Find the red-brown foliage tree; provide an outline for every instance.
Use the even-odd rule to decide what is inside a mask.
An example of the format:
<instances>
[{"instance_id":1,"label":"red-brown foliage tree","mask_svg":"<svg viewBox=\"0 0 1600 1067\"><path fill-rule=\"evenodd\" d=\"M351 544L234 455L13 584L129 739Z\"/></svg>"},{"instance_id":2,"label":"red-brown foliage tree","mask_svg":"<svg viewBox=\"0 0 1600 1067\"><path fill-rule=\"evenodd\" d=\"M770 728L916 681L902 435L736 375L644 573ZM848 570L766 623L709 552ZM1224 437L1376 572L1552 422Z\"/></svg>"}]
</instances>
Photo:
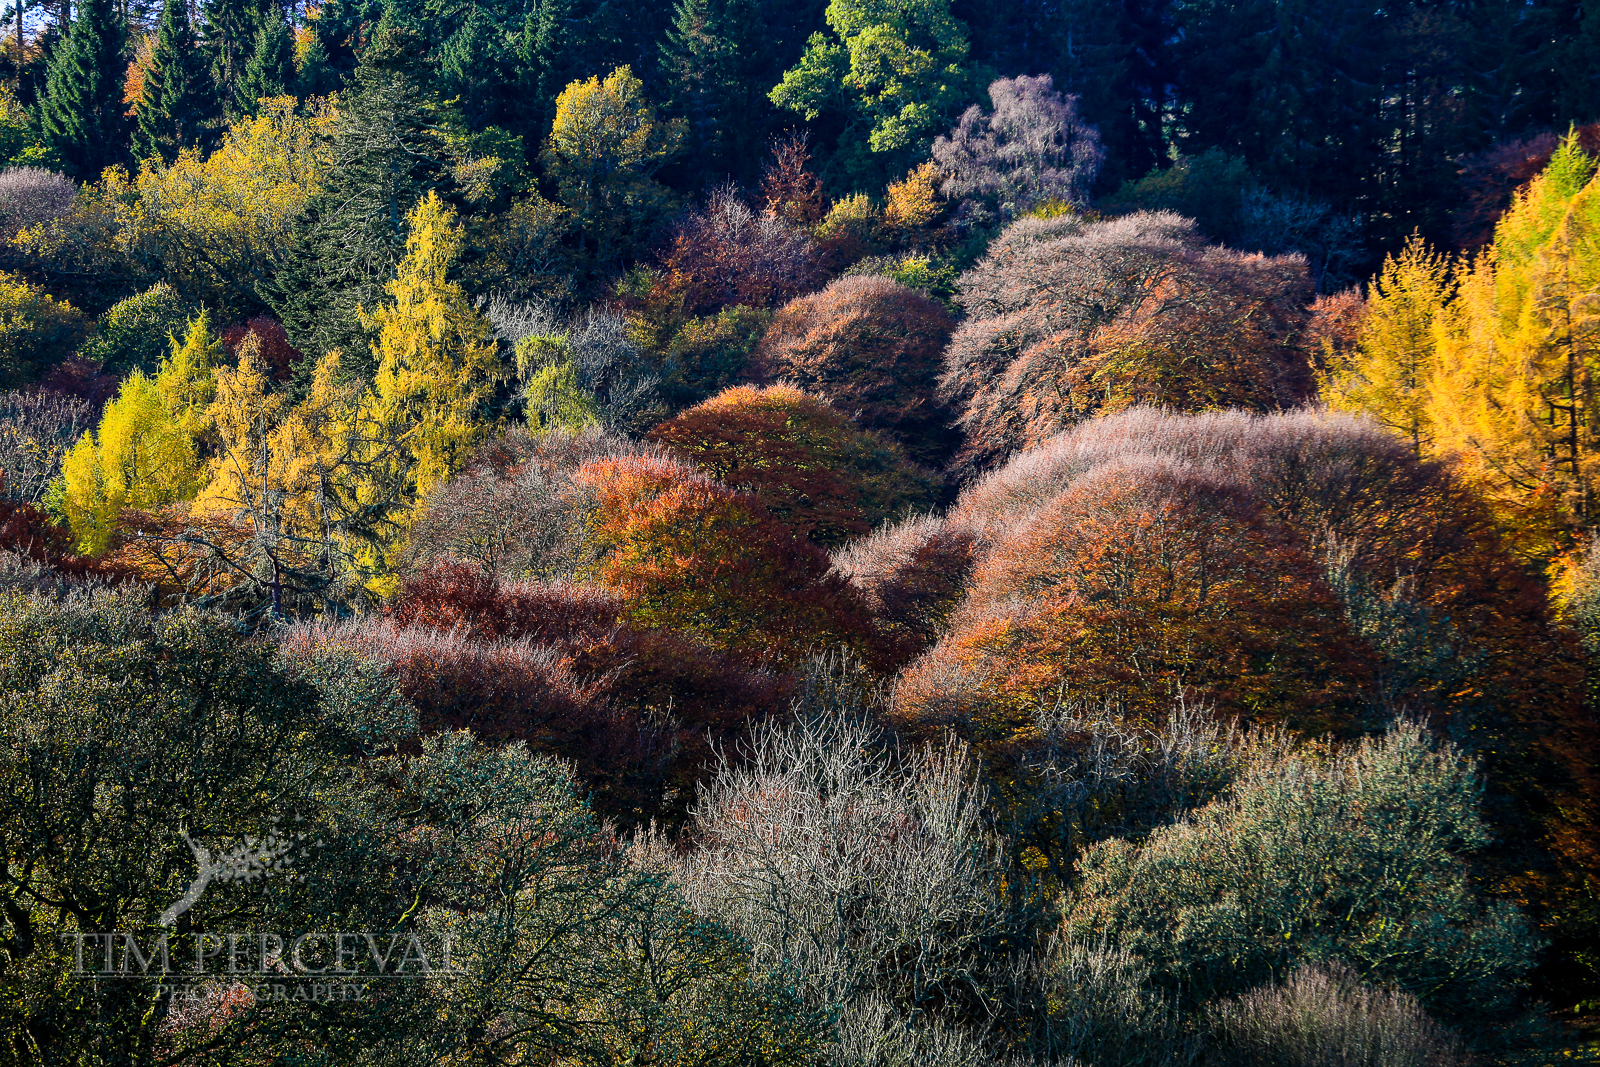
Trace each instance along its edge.
<instances>
[{"instance_id":1,"label":"red-brown foliage tree","mask_svg":"<svg viewBox=\"0 0 1600 1067\"><path fill-rule=\"evenodd\" d=\"M821 182L809 169L809 132L796 132L785 138L773 140L772 159L764 168L761 192L766 212L801 227L810 227L822 219L826 208Z\"/></svg>"},{"instance_id":2,"label":"red-brown foliage tree","mask_svg":"<svg viewBox=\"0 0 1600 1067\"><path fill-rule=\"evenodd\" d=\"M953 329L953 320L935 300L883 277L859 276L839 279L819 292L792 301L778 312L751 360L750 377L759 382L789 381L823 396L865 428L886 432L900 439L913 459L927 466L940 466L954 443L949 412L935 396L941 357Z\"/></svg>"},{"instance_id":3,"label":"red-brown foliage tree","mask_svg":"<svg viewBox=\"0 0 1600 1067\"><path fill-rule=\"evenodd\" d=\"M713 191L704 210L691 212L676 226L668 252L663 256L655 300L674 297L681 312L691 315L714 313L727 306L770 307L810 288L818 279L818 250L809 235L775 212L753 212L734 188L724 187Z\"/></svg>"},{"instance_id":4,"label":"red-brown foliage tree","mask_svg":"<svg viewBox=\"0 0 1600 1067\"><path fill-rule=\"evenodd\" d=\"M955 468L968 477L1019 449L1030 448L1088 416L1151 403L1186 412L1232 406L1264 411L1299 403L1315 393L1311 364L1299 340L1313 294L1305 263L1299 256L1248 255L1203 243L1191 221L1169 213L1140 213L1105 222L1085 223L1071 216L1051 220L1025 219L1009 227L979 264L962 276L959 297L969 316L947 348L940 392L958 411L967 436Z\"/></svg>"},{"instance_id":5,"label":"red-brown foliage tree","mask_svg":"<svg viewBox=\"0 0 1600 1067\"><path fill-rule=\"evenodd\" d=\"M389 620L398 628L458 634L487 647L508 642L534 642L559 653L557 664L572 677L565 684L604 702L609 712L573 721L621 732L622 741L648 733L654 740L643 750L682 803L692 797L698 775L711 758L713 745L736 743L750 722L783 707L794 686L792 676L737 662L683 633L642 629L623 621L624 602L613 592L569 583L506 582L475 565L436 564L408 578L388 607ZM615 755L619 741L613 737L604 751L590 751L591 729L559 735L539 731L540 714L535 713L517 738L579 761L586 779L600 789L599 802L610 812L626 819L657 810L662 782L625 766L603 766L607 751ZM668 740L663 754L655 743L663 736ZM512 708L510 722L520 721L521 713Z\"/></svg>"},{"instance_id":6,"label":"red-brown foliage tree","mask_svg":"<svg viewBox=\"0 0 1600 1067\"><path fill-rule=\"evenodd\" d=\"M864 649L869 631L848 583L831 572L827 555L773 518L755 497L723 487L681 463L644 455L588 462L575 473L574 481L594 492L595 508L589 523L589 545L596 561L588 569L588 577L622 597L624 618L638 626L687 632L717 651L792 664L811 651L839 645Z\"/></svg>"},{"instance_id":7,"label":"red-brown foliage tree","mask_svg":"<svg viewBox=\"0 0 1600 1067\"><path fill-rule=\"evenodd\" d=\"M734 387L653 429L648 436L728 486L753 493L770 512L799 535L824 546L834 546L866 533L889 517L933 506L937 493L937 477L911 464L897 445L859 429L826 401L787 384L765 388Z\"/></svg>"},{"instance_id":8,"label":"red-brown foliage tree","mask_svg":"<svg viewBox=\"0 0 1600 1067\"><path fill-rule=\"evenodd\" d=\"M1358 721L1367 671L1365 648L1347 629L1341 606L1295 538L1267 521L1244 485L1202 468L1152 457L1105 465L1082 477L992 546L978 565L968 598L953 617L950 636L903 677L897 693L898 714L915 723L965 721L980 740L1002 741L1031 725L1030 711L1041 701L1064 699L1143 723L1159 722L1180 695L1246 721L1289 725L1314 733L1348 729ZM953 670L968 678L966 692L949 693L942 684Z\"/></svg>"},{"instance_id":9,"label":"red-brown foliage tree","mask_svg":"<svg viewBox=\"0 0 1600 1067\"><path fill-rule=\"evenodd\" d=\"M244 323L228 327L221 333L221 339L231 356L237 359L243 347L248 344L253 345L256 356L261 360L273 379L280 382L288 379L303 354L290 343L283 325L271 316L258 315Z\"/></svg>"}]
</instances>

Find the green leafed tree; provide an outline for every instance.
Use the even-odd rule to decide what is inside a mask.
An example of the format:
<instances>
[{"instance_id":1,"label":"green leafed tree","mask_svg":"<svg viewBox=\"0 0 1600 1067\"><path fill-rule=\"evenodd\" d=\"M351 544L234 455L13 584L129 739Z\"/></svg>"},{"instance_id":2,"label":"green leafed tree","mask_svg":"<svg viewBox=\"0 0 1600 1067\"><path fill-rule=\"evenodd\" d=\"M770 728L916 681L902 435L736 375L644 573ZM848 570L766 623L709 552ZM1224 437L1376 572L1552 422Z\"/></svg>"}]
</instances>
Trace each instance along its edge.
<instances>
[{"instance_id":1,"label":"green leafed tree","mask_svg":"<svg viewBox=\"0 0 1600 1067\"><path fill-rule=\"evenodd\" d=\"M976 88L968 60L967 27L951 14L950 0L832 0L825 14L831 34L813 33L800 60L769 94L774 105L802 114L809 121L829 114L844 118L845 126L840 138L840 162L847 177L879 184L885 176L902 174L918 157L925 155L934 134L943 131L958 108L972 99Z\"/></svg>"}]
</instances>

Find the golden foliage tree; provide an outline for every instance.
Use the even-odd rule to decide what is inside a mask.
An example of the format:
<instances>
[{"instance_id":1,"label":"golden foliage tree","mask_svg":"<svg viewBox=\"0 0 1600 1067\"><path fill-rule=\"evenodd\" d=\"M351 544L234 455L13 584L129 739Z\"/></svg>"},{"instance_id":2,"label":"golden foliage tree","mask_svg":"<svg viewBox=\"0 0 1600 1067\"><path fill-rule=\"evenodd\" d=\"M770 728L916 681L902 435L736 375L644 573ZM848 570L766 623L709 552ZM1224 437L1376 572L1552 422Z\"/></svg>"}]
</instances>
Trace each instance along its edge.
<instances>
[{"instance_id":1,"label":"golden foliage tree","mask_svg":"<svg viewBox=\"0 0 1600 1067\"><path fill-rule=\"evenodd\" d=\"M334 115L327 109L301 115L294 97L265 100L257 117L242 119L230 127L222 144L207 157L191 147L170 164L150 158L131 176L119 167L109 169L90 199L108 206L115 220L118 246L132 261L171 281L188 296L219 306L259 303L292 238L294 228L308 200L319 189L329 160L325 132Z\"/></svg>"},{"instance_id":2,"label":"golden foliage tree","mask_svg":"<svg viewBox=\"0 0 1600 1067\"><path fill-rule=\"evenodd\" d=\"M1594 527L1597 518L1596 479L1600 469L1600 211L1595 162L1569 140L1517 200L1498 226L1494 244L1462 277L1458 299L1447 305L1427 413L1435 428L1437 452L1457 455L1488 495L1524 554L1544 560L1567 549L1576 530Z\"/></svg>"},{"instance_id":3,"label":"golden foliage tree","mask_svg":"<svg viewBox=\"0 0 1600 1067\"><path fill-rule=\"evenodd\" d=\"M432 192L411 212L407 252L387 290L391 302L363 320L378 332L373 351L379 366L366 404L379 423L392 428L405 442L417 494L422 495L448 478L481 439L484 428L479 409L502 374L487 320L474 308L462 287L448 279L448 271L461 252L462 233L453 210Z\"/></svg>"},{"instance_id":4,"label":"golden foliage tree","mask_svg":"<svg viewBox=\"0 0 1600 1067\"><path fill-rule=\"evenodd\" d=\"M643 95L643 84L626 65L613 70L603 81L598 76L569 84L556 100L556 112L543 160L558 188L561 201L571 210L602 265L627 252L633 229L662 211L670 194L650 177L677 152L685 131L682 121L662 122Z\"/></svg>"},{"instance_id":5,"label":"golden foliage tree","mask_svg":"<svg viewBox=\"0 0 1600 1067\"><path fill-rule=\"evenodd\" d=\"M1427 389L1437 357L1437 331L1444 309L1456 293L1448 259L1429 250L1419 235L1413 234L1398 256L1388 256L1373 283L1357 336L1356 351L1351 358L1331 368L1323 382L1323 397L1331 408L1366 412L1408 439L1419 457L1431 450L1433 434L1427 411Z\"/></svg>"},{"instance_id":6,"label":"golden foliage tree","mask_svg":"<svg viewBox=\"0 0 1600 1067\"><path fill-rule=\"evenodd\" d=\"M99 555L109 547L124 509L148 510L193 498L202 485L199 437L208 427L208 412L216 387L214 367L223 350L220 340L211 333L209 316L203 312L192 321L183 343L177 343L153 379L136 370L125 380L117 397L106 406L97 430L84 435L63 460L64 506L80 553Z\"/></svg>"}]
</instances>

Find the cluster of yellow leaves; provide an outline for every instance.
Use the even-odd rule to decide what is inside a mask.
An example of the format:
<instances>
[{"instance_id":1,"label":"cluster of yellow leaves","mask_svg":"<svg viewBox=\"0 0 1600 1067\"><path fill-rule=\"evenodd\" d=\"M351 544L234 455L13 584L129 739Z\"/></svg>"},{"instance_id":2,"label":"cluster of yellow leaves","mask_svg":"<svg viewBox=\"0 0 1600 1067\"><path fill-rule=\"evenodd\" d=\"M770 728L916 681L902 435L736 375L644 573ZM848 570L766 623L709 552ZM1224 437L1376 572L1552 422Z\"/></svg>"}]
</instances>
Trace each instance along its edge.
<instances>
[{"instance_id":1,"label":"cluster of yellow leaves","mask_svg":"<svg viewBox=\"0 0 1600 1067\"><path fill-rule=\"evenodd\" d=\"M87 332L87 319L67 301L58 301L42 289L11 273L0 271L0 388L15 386L31 379L38 368L58 362L72 352Z\"/></svg>"},{"instance_id":2,"label":"cluster of yellow leaves","mask_svg":"<svg viewBox=\"0 0 1600 1067\"><path fill-rule=\"evenodd\" d=\"M132 259L183 281L182 289L221 306L228 306L270 278L286 249L307 201L318 191L330 161L324 132L335 117L325 106L307 115L297 113L297 101L290 96L263 101L259 115L232 124L222 145L208 156L187 148L170 166L157 159L146 160L134 176L118 166L106 170L96 196L108 206L118 230L117 241Z\"/></svg>"},{"instance_id":3,"label":"cluster of yellow leaves","mask_svg":"<svg viewBox=\"0 0 1600 1067\"><path fill-rule=\"evenodd\" d=\"M371 386L343 377L337 351L319 361L307 398L296 404L272 388L257 346L247 341L230 367L203 313L152 381L135 372L108 408L97 433L87 435L66 461L66 507L82 551L96 555L107 548L123 509L149 510L184 501L194 521L247 532L247 543L210 549L269 553L274 568L348 565L381 584L416 503L451 475L488 430L480 409L500 376L486 322L447 274L463 241L454 213L432 194L413 211L407 253L387 291L391 300L366 319L377 331L378 370Z\"/></svg>"},{"instance_id":4,"label":"cluster of yellow leaves","mask_svg":"<svg viewBox=\"0 0 1600 1067\"><path fill-rule=\"evenodd\" d=\"M1570 139L1517 198L1499 224L1493 245L1474 260L1454 264L1430 254L1416 240L1386 265L1375 286L1355 357L1325 382L1325 395L1333 406L1366 411L1410 438L1420 455L1453 457L1486 494L1520 552L1530 560L1549 561L1571 548L1580 534L1600 524L1596 485L1600 475L1600 183L1595 162Z\"/></svg>"},{"instance_id":5,"label":"cluster of yellow leaves","mask_svg":"<svg viewBox=\"0 0 1600 1067\"><path fill-rule=\"evenodd\" d=\"M212 332L208 315L202 311L152 379L137 369L124 381L117 397L107 404L97 430L84 435L63 460L63 502L80 554L99 555L109 547L124 509L146 511L192 498L202 485L198 439L208 424L208 411L216 387L214 369L225 353Z\"/></svg>"},{"instance_id":6,"label":"cluster of yellow leaves","mask_svg":"<svg viewBox=\"0 0 1600 1067\"><path fill-rule=\"evenodd\" d=\"M558 98L551 133L541 159L558 187L561 201L570 208L603 262L624 249L630 231L664 210L671 196L650 176L678 151L686 128L682 120L660 121L643 93L643 84L626 66L615 69L603 80L597 77L570 83Z\"/></svg>"},{"instance_id":7,"label":"cluster of yellow leaves","mask_svg":"<svg viewBox=\"0 0 1600 1067\"><path fill-rule=\"evenodd\" d=\"M910 231L926 226L940 213L941 206L936 186L939 178L936 166L930 161L910 171L905 179L888 185L883 213L884 224L893 230Z\"/></svg>"}]
</instances>

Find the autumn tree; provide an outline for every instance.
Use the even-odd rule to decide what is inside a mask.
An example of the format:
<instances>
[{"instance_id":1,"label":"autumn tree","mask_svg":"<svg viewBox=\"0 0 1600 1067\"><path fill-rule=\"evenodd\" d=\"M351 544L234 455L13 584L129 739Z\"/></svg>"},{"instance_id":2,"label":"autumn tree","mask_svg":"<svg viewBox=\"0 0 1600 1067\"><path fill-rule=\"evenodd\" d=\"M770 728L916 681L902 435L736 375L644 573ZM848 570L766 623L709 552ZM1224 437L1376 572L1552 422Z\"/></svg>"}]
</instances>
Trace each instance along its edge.
<instances>
[{"instance_id":1,"label":"autumn tree","mask_svg":"<svg viewBox=\"0 0 1600 1067\"><path fill-rule=\"evenodd\" d=\"M481 406L502 374L486 321L447 273L461 250L462 232L454 211L432 192L411 213L406 256L386 290L389 299L365 321L377 336L373 348L378 370L358 416L374 423L384 444L381 456L371 457L380 468L362 481L374 483L358 492L383 492L375 487L398 479L408 486L407 495L415 501L443 482L465 462L469 450L483 437L486 426Z\"/></svg>"},{"instance_id":2,"label":"autumn tree","mask_svg":"<svg viewBox=\"0 0 1600 1067\"><path fill-rule=\"evenodd\" d=\"M573 479L594 495L588 547L596 560L586 569L588 578L622 597L625 618L643 627L687 631L717 650L748 656L771 656L781 663L796 663L809 649L835 644L860 647L866 637L855 603L843 581L830 574L827 556L774 520L756 498L721 486L683 464L654 457L635 456L591 461L578 469Z\"/></svg>"},{"instance_id":3,"label":"autumn tree","mask_svg":"<svg viewBox=\"0 0 1600 1067\"><path fill-rule=\"evenodd\" d=\"M1333 408L1364 411L1409 440L1418 456L1432 454L1432 432L1427 411L1428 389L1436 369L1438 337L1447 305L1453 301L1455 286L1448 263L1439 255L1429 251L1418 235L1413 235L1399 256L1389 256L1373 282L1358 334L1356 353L1330 367L1322 386L1323 399Z\"/></svg>"},{"instance_id":4,"label":"autumn tree","mask_svg":"<svg viewBox=\"0 0 1600 1067\"><path fill-rule=\"evenodd\" d=\"M968 315L945 353L941 393L957 410L968 437L956 465L968 473L1092 415L1138 404L1157 404L1184 411L1233 406L1263 411L1303 401L1315 388L1309 357L1298 341L1312 293L1303 257L1247 255L1202 243L1191 221L1168 213L1138 213L1114 220L1086 223L1072 217L1019 219L992 244L986 257L961 277L959 298Z\"/></svg>"},{"instance_id":5,"label":"autumn tree","mask_svg":"<svg viewBox=\"0 0 1600 1067\"><path fill-rule=\"evenodd\" d=\"M542 158L559 191L561 201L572 210L584 240L602 266L610 266L631 249L648 220L662 213L670 194L651 176L676 153L683 134L681 122L662 122L643 95L643 84L628 67L619 67L602 80L598 76L569 84L557 99L555 119Z\"/></svg>"},{"instance_id":6,"label":"autumn tree","mask_svg":"<svg viewBox=\"0 0 1600 1067\"><path fill-rule=\"evenodd\" d=\"M1096 129L1084 123L1078 113L1078 97L1055 92L1051 76L1000 78L987 88L995 109L987 113L977 105L970 106L947 136L937 137L932 146L934 160L944 177L942 192L953 199L971 199L1006 221L1044 202L1083 203L1094 183L1105 155Z\"/></svg>"},{"instance_id":7,"label":"autumn tree","mask_svg":"<svg viewBox=\"0 0 1600 1067\"><path fill-rule=\"evenodd\" d=\"M818 270L816 245L809 236L774 212L755 213L731 186L713 190L704 209L689 213L673 232L671 248L661 259L662 278L653 299L671 299L677 309L692 315L712 314L726 306L770 307L812 287Z\"/></svg>"},{"instance_id":8,"label":"autumn tree","mask_svg":"<svg viewBox=\"0 0 1600 1067\"><path fill-rule=\"evenodd\" d=\"M88 332L85 317L70 303L56 298L17 275L0 271L0 386L11 387L30 384L53 366L69 357Z\"/></svg>"},{"instance_id":9,"label":"autumn tree","mask_svg":"<svg viewBox=\"0 0 1600 1067\"><path fill-rule=\"evenodd\" d=\"M124 509L148 510L192 498L201 487L201 458L197 437L207 424L206 412L215 392L215 368L223 353L221 342L212 335L209 316L203 312L193 320L181 344L176 343L153 379L137 369L124 381L116 399L106 406L96 430L83 436L63 461L64 505L81 553L98 556L110 546Z\"/></svg>"},{"instance_id":10,"label":"autumn tree","mask_svg":"<svg viewBox=\"0 0 1600 1067\"><path fill-rule=\"evenodd\" d=\"M1157 722L1180 698L1212 706L1217 712L1257 723L1286 723L1313 732L1348 729L1360 719L1367 672L1366 651L1350 632L1338 601L1303 548L1265 519L1245 487L1168 461L1110 463L1074 483L991 547L977 567L968 597L952 619L950 634L907 674L898 691L901 714L918 723L961 721L986 740L997 741L1030 724L1031 709L1041 702L1076 702L1136 721ZM945 692L938 682L953 675L968 679L964 687Z\"/></svg>"},{"instance_id":11,"label":"autumn tree","mask_svg":"<svg viewBox=\"0 0 1600 1067\"><path fill-rule=\"evenodd\" d=\"M791 381L827 399L839 409L852 414L864 429L883 431L902 442L911 457L930 466L938 466L954 444L948 425L950 414L935 395L939 359L954 327L947 312L929 297L883 278L853 277L836 280L820 292L795 299L779 310L751 361L749 375L759 381Z\"/></svg>"},{"instance_id":12,"label":"autumn tree","mask_svg":"<svg viewBox=\"0 0 1600 1067\"><path fill-rule=\"evenodd\" d=\"M907 462L901 449L869 432L862 432L824 400L787 385L764 388L734 387L656 427L649 435L727 486L753 493L772 514L799 535L826 547L835 546L905 512L931 508L937 487L934 477Z\"/></svg>"},{"instance_id":13,"label":"autumn tree","mask_svg":"<svg viewBox=\"0 0 1600 1067\"><path fill-rule=\"evenodd\" d=\"M145 160L135 175L110 170L100 190L116 226L116 243L125 255L177 289L185 298L245 314L261 310L272 293L274 280L293 243L306 206L322 186L330 161L324 135L333 115L325 110L302 115L294 98L282 97L265 103L257 117L243 119L230 126L221 144L210 155L187 147L169 164L158 157Z\"/></svg>"},{"instance_id":14,"label":"autumn tree","mask_svg":"<svg viewBox=\"0 0 1600 1067\"><path fill-rule=\"evenodd\" d=\"M1545 560L1570 548L1574 531L1596 524L1595 478L1600 466L1599 414L1600 320L1592 306L1600 262L1600 190L1594 161L1570 139L1520 196L1498 226L1491 253L1479 257L1460 281L1458 298L1444 310L1436 374L1428 390L1427 414L1434 427L1438 452L1458 454L1496 502L1505 523L1529 557Z\"/></svg>"}]
</instances>

